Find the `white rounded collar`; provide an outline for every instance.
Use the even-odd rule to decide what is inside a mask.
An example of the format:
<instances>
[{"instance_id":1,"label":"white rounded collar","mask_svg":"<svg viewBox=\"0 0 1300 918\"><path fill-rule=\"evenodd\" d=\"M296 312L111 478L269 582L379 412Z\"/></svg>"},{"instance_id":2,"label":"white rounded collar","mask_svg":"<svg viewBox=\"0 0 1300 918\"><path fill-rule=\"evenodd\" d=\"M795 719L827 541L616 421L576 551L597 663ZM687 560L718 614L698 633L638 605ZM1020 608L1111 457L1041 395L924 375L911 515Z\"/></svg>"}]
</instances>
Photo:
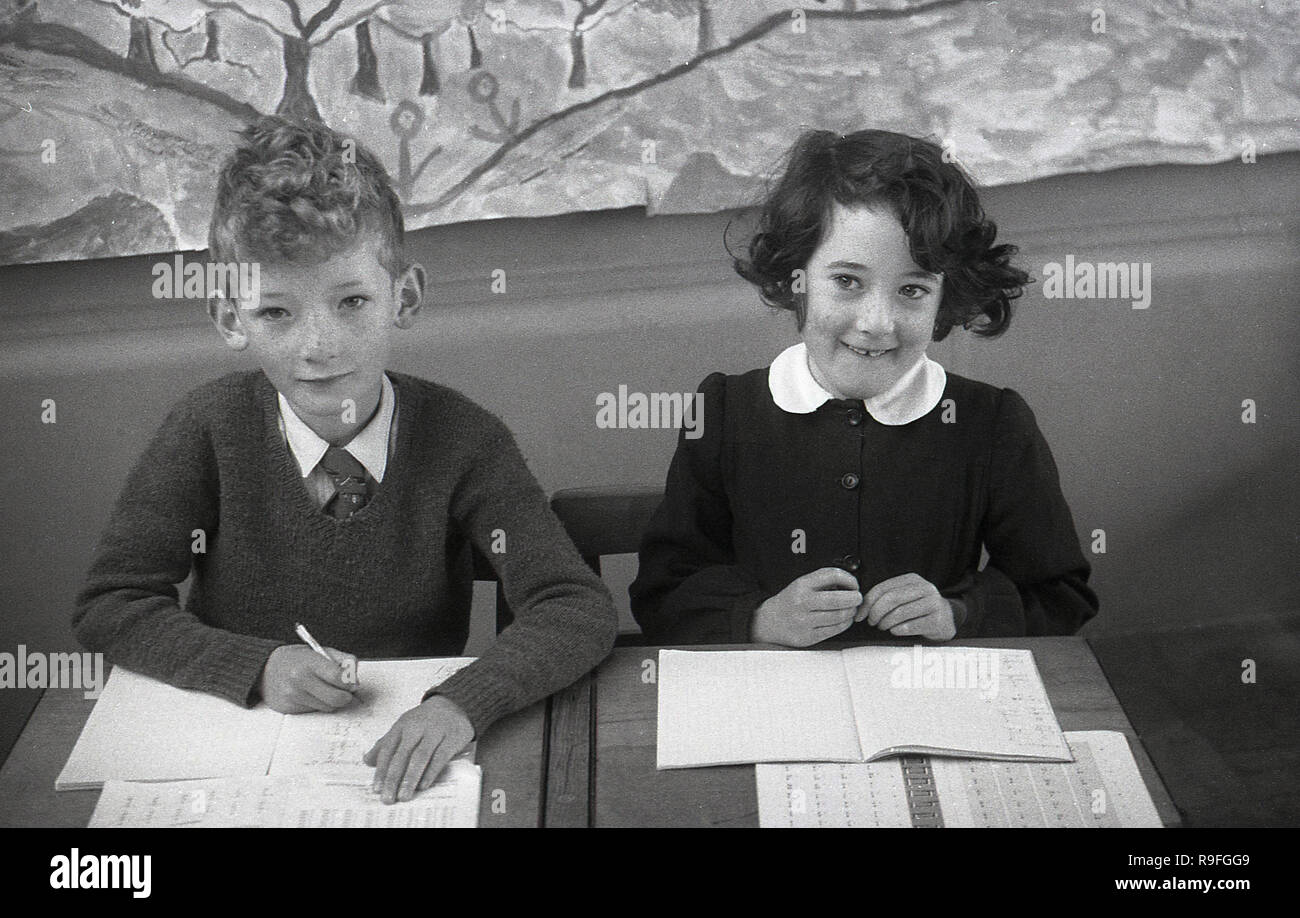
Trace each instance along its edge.
<instances>
[{"instance_id":1,"label":"white rounded collar","mask_svg":"<svg viewBox=\"0 0 1300 918\"><path fill-rule=\"evenodd\" d=\"M876 421L889 426L908 424L928 414L940 401L946 385L946 372L940 364L924 355L888 391L863 401L865 408ZM788 413L803 414L812 413L833 396L817 383L808 366L806 345L801 342L786 349L773 361L769 369L769 389L776 405Z\"/></svg>"}]
</instances>

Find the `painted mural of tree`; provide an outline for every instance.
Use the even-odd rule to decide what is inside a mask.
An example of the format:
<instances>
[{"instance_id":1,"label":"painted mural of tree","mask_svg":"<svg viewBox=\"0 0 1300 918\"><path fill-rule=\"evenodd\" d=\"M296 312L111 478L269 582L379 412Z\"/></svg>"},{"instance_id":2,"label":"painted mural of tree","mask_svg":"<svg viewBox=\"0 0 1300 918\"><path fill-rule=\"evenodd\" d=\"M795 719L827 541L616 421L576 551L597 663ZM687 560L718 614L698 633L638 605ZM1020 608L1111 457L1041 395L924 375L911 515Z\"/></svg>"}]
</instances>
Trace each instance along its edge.
<instances>
[{"instance_id":1,"label":"painted mural of tree","mask_svg":"<svg viewBox=\"0 0 1300 918\"><path fill-rule=\"evenodd\" d=\"M215 56L216 33L210 13L238 14L275 32L281 42L284 77L281 97L275 109L276 114L322 120L308 81L312 49L328 41L340 31L363 24L373 12L394 0L329 0L310 15L305 15L298 0L87 0L110 8L130 18L130 37L126 53L120 57L85 34L64 25L36 21L32 16L0 28L0 42L76 58L90 65L125 75L148 85L172 90L216 104L249 121L257 117L256 108L179 74L160 72L154 52L152 29L188 32L206 20L211 54ZM360 77L356 90L365 95L378 90L377 71L373 87L370 83L363 52L359 47Z\"/></svg>"},{"instance_id":2,"label":"painted mural of tree","mask_svg":"<svg viewBox=\"0 0 1300 918\"><path fill-rule=\"evenodd\" d=\"M397 34L420 45L422 64L418 94L422 96L436 96L442 91L442 81L437 59L437 44L443 36L464 31L469 69L474 70L482 67L482 54L474 30L485 17L486 0L405 0L379 8L372 18Z\"/></svg>"}]
</instances>

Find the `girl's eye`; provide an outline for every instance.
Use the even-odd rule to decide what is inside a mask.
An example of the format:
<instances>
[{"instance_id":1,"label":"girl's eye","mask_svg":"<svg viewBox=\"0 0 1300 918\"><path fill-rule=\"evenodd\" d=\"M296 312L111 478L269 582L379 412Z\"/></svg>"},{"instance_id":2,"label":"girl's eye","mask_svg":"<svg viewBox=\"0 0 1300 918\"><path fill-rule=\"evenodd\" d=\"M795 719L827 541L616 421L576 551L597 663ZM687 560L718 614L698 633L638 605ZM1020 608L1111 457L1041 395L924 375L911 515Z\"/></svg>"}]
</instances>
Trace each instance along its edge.
<instances>
[{"instance_id":1,"label":"girl's eye","mask_svg":"<svg viewBox=\"0 0 1300 918\"><path fill-rule=\"evenodd\" d=\"M368 298L362 295L353 295L342 299L342 305L352 309L359 309L368 302Z\"/></svg>"},{"instance_id":2,"label":"girl's eye","mask_svg":"<svg viewBox=\"0 0 1300 918\"><path fill-rule=\"evenodd\" d=\"M855 277L851 275L841 274L832 275L832 281L840 288L846 290L851 290L858 289L861 285L859 280Z\"/></svg>"},{"instance_id":3,"label":"girl's eye","mask_svg":"<svg viewBox=\"0 0 1300 918\"><path fill-rule=\"evenodd\" d=\"M905 297L909 299L919 299L929 294L931 291L927 288L921 285L909 284L900 288L900 292Z\"/></svg>"},{"instance_id":4,"label":"girl's eye","mask_svg":"<svg viewBox=\"0 0 1300 918\"><path fill-rule=\"evenodd\" d=\"M257 315L260 318L275 321L279 321L289 316L289 312L281 307L268 307L258 310Z\"/></svg>"}]
</instances>

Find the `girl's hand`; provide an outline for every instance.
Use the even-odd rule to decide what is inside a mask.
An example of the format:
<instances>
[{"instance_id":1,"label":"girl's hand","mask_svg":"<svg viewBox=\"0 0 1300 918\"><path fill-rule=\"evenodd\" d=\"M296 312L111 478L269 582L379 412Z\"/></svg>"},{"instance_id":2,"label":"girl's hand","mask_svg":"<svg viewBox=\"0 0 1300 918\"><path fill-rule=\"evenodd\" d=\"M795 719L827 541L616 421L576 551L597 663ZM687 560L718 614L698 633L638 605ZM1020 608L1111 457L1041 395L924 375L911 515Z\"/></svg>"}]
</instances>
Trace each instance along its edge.
<instances>
[{"instance_id":1,"label":"girl's hand","mask_svg":"<svg viewBox=\"0 0 1300 918\"><path fill-rule=\"evenodd\" d=\"M855 576L840 568L826 567L797 578L779 593L765 601L756 611L751 626L751 639L756 642L780 644L785 646L804 647L826 640L842 632L854 622L855 613L863 600Z\"/></svg>"},{"instance_id":2,"label":"girl's hand","mask_svg":"<svg viewBox=\"0 0 1300 918\"><path fill-rule=\"evenodd\" d=\"M878 583L867 594L854 619L859 622L864 619L873 626L896 636L914 636L939 641L951 640L957 634L952 604L940 595L937 587L915 573L907 573Z\"/></svg>"}]
</instances>

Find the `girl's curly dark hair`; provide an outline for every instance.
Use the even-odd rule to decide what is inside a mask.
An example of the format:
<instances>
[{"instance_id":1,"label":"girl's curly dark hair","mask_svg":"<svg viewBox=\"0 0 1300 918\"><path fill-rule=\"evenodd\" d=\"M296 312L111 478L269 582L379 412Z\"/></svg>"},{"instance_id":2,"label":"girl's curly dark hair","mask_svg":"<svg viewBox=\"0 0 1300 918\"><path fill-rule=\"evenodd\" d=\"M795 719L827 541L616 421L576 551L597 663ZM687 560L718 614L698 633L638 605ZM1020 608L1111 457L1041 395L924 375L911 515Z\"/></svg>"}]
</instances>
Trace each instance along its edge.
<instances>
[{"instance_id":1,"label":"girl's curly dark hair","mask_svg":"<svg viewBox=\"0 0 1300 918\"><path fill-rule=\"evenodd\" d=\"M403 268L403 220L399 200L380 161L356 141L316 122L291 120L267 115L241 132L242 143L222 166L209 233L209 259L219 262L238 261L240 256L286 262L315 262L351 245L364 230L378 232L380 243L379 260L394 278Z\"/></svg>"},{"instance_id":2,"label":"girl's curly dark hair","mask_svg":"<svg viewBox=\"0 0 1300 918\"><path fill-rule=\"evenodd\" d=\"M1021 295L1030 275L1009 263L1018 250L1010 244L993 245L997 225L985 216L972 181L956 164L945 162L942 150L932 142L888 131L865 130L842 136L829 131L805 132L786 155L784 170L760 206L757 229L748 244L747 257L733 256L735 271L759 288L760 298L770 306L795 311L801 329L805 320L806 295L792 289L796 270L807 268L836 202L842 206L887 205L896 214L905 232L913 261L926 271L943 275L943 291L933 338L940 341L958 324L988 338L1003 333L1011 321L1011 300Z\"/></svg>"}]
</instances>

